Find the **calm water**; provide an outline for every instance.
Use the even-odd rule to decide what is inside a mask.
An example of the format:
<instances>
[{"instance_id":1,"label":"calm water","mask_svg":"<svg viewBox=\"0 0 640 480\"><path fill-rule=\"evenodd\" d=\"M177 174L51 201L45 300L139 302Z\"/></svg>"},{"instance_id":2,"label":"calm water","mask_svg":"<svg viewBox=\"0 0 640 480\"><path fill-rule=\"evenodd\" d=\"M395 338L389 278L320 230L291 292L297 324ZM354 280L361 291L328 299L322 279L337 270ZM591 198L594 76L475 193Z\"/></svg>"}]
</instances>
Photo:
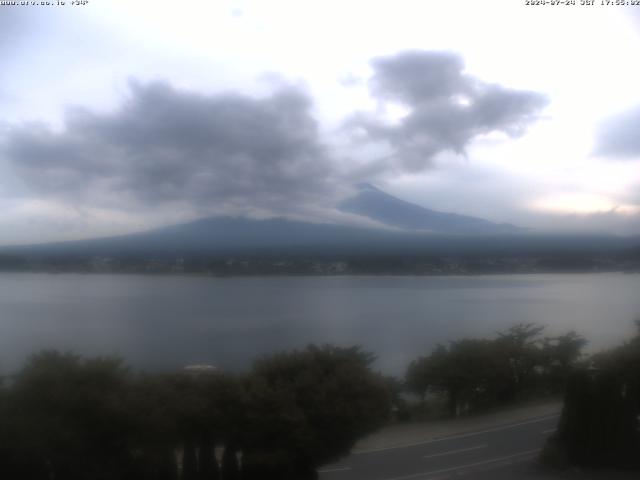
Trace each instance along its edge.
<instances>
[{"instance_id":1,"label":"calm water","mask_svg":"<svg viewBox=\"0 0 640 480\"><path fill-rule=\"evenodd\" d=\"M514 275L461 277L309 277L211 278L168 276L41 274L0 274L0 372L12 371L21 365L27 355L43 348L70 349L83 354L118 354L134 366L146 369L169 369L193 363L208 363L232 370L246 368L257 354L303 346L309 343L359 344L379 355L377 366L387 373L400 374L411 359L427 352L436 343L471 335L490 335L521 321L547 324L550 335L574 329L589 338L592 350L616 344L633 332L633 318L640 318L640 275L612 274L558 275Z\"/></svg>"}]
</instances>

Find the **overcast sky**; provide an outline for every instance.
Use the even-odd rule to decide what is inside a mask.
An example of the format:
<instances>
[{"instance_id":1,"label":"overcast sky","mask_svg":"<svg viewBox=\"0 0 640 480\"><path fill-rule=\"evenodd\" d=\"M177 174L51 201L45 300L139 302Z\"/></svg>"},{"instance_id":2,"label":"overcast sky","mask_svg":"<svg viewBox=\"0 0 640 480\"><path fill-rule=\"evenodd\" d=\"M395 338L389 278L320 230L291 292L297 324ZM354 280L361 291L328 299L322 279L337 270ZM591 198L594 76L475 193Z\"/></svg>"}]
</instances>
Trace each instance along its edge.
<instances>
[{"instance_id":1,"label":"overcast sky","mask_svg":"<svg viewBox=\"0 0 640 480\"><path fill-rule=\"evenodd\" d=\"M640 235L640 20L640 7L599 6L526 6L524 0L373 1L237 0L130 1L90 0L87 5L0 7L0 244L79 238L134 231L211 215L287 216L315 221L357 221L334 208L360 182L369 182L397 197L431 208L539 229L591 230Z\"/></svg>"}]
</instances>

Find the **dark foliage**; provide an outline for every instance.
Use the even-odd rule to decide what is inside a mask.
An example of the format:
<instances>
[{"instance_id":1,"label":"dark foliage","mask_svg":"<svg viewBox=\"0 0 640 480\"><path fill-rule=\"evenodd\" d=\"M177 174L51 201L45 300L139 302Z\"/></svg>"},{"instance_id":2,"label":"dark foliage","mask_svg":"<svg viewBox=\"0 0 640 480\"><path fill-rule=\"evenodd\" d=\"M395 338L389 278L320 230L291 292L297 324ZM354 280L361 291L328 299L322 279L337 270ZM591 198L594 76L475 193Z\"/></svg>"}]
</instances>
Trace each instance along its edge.
<instances>
[{"instance_id":1,"label":"dark foliage","mask_svg":"<svg viewBox=\"0 0 640 480\"><path fill-rule=\"evenodd\" d=\"M495 406L536 395L546 395L562 392L567 376L580 357L582 348L587 342L573 331L558 337L541 337L544 327L527 324L519 324L499 334L493 339L464 339L452 342L447 346L439 345L427 356L419 358L410 364L405 377L407 388L424 399L427 393L443 393L447 399L449 416L455 416L464 411L472 411Z\"/></svg>"},{"instance_id":2,"label":"dark foliage","mask_svg":"<svg viewBox=\"0 0 640 480\"><path fill-rule=\"evenodd\" d=\"M248 382L249 405L245 439L246 465L263 465L275 472L280 471L278 478L314 478L315 467L336 459L348 452L357 439L379 427L389 415L391 397L386 383L382 377L371 372L369 365L374 358L356 348L317 347L311 346L305 350L275 355L258 361Z\"/></svg>"},{"instance_id":3,"label":"dark foliage","mask_svg":"<svg viewBox=\"0 0 640 480\"><path fill-rule=\"evenodd\" d=\"M389 396L386 382L369 368L371 357L355 348L309 347L303 351L276 355L260 360L248 377L240 379L217 373L207 374L133 375L119 360L107 358L85 359L75 355L48 351L32 357L12 383L0 387L0 463L3 478L27 480L175 480L288 479L316 478L316 466L347 453L357 439L378 426L388 416Z\"/></svg>"},{"instance_id":4,"label":"dark foliage","mask_svg":"<svg viewBox=\"0 0 640 480\"><path fill-rule=\"evenodd\" d=\"M572 465L606 467L631 467L640 468L640 432L638 428L638 416L640 412L640 321L638 325L639 332L632 340L619 347L594 356L592 364L589 368L576 371L570 375L565 396L564 406L557 433L546 443L541 458L545 463L555 466L567 466Z\"/></svg>"}]
</instances>

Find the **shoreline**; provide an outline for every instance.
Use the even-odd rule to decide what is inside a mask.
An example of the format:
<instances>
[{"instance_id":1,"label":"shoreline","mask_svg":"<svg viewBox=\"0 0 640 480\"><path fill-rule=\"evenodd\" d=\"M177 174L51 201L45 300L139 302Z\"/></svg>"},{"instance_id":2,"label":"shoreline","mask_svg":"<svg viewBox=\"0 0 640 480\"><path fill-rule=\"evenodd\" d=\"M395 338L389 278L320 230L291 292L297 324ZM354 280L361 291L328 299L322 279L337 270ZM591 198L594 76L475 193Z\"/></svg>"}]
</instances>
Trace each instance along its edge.
<instances>
[{"instance_id":1,"label":"shoreline","mask_svg":"<svg viewBox=\"0 0 640 480\"><path fill-rule=\"evenodd\" d=\"M614 269L610 270L574 270L528 271L478 272L456 272L436 273L432 272L418 273L414 272L400 273L295 273L288 272L278 273L236 273L228 274L197 272L153 272L120 270L108 271L76 270L0 270L0 275L9 274L67 275L93 275L97 276L116 275L154 277L217 278L278 278L291 277L296 278L300 277L319 278L355 278L378 277L414 277L418 278L429 277L465 277L481 277L519 275L525 276L532 275L588 275L611 274L635 275L640 274L640 269L636 270Z\"/></svg>"}]
</instances>

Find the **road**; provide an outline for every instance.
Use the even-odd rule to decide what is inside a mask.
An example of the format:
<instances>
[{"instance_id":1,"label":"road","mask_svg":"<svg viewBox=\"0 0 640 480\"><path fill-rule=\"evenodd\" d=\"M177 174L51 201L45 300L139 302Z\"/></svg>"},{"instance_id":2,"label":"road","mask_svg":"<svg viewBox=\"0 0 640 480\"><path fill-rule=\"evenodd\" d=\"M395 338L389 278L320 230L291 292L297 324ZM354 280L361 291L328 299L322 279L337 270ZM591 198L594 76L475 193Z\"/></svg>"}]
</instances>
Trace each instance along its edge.
<instances>
[{"instance_id":1,"label":"road","mask_svg":"<svg viewBox=\"0 0 640 480\"><path fill-rule=\"evenodd\" d=\"M534 471L523 473L523 467L533 471L532 461L537 455L546 439L555 429L559 416L554 414L525 420L510 424L397 447L382 448L353 454L337 464L325 466L319 470L321 480L430 480L466 476L473 479L488 478L486 479L539 478Z\"/></svg>"}]
</instances>

